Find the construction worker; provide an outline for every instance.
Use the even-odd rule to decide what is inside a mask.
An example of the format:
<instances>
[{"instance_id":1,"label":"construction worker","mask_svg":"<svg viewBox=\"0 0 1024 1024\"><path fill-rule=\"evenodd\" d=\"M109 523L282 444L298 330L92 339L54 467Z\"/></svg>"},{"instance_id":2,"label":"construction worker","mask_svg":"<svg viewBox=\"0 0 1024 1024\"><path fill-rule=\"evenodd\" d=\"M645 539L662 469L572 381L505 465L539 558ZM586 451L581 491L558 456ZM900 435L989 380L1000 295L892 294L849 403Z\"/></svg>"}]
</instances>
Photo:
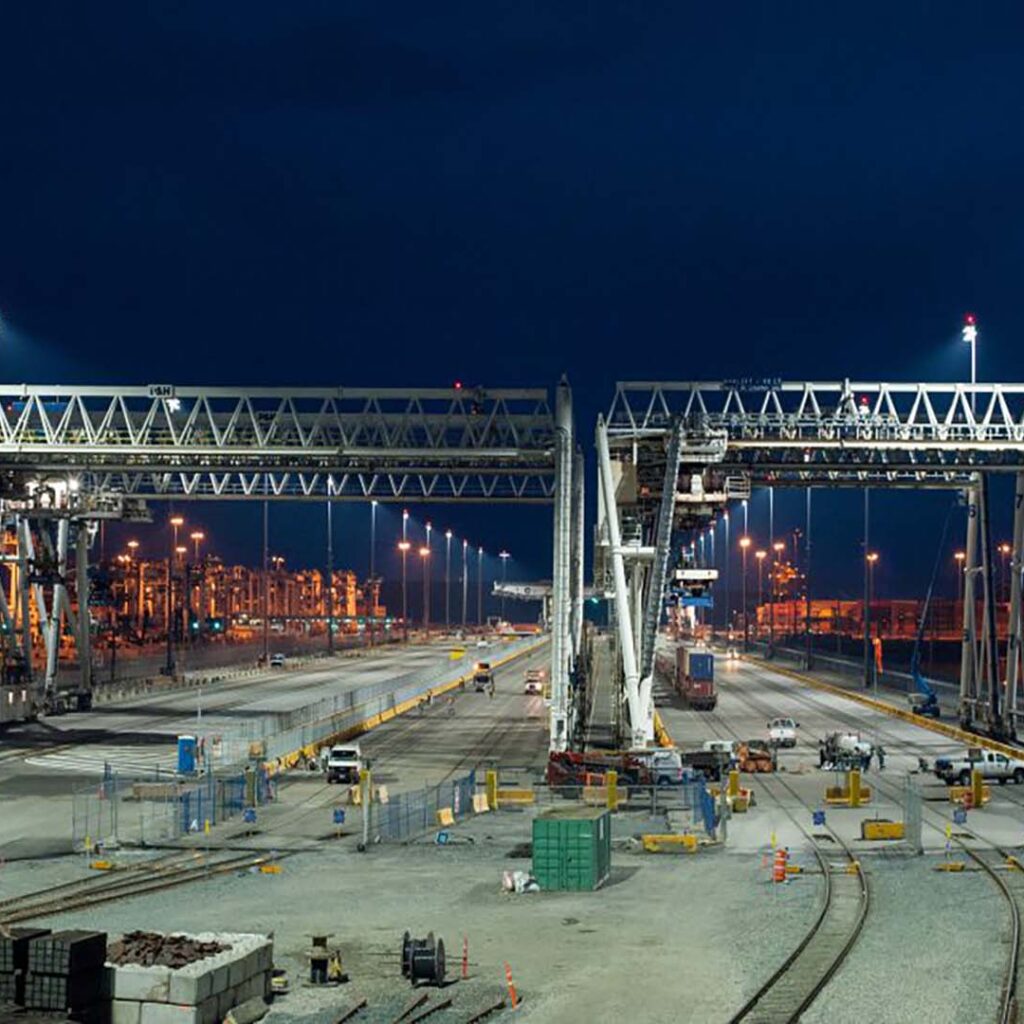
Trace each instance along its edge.
<instances>
[{"instance_id":1,"label":"construction worker","mask_svg":"<svg viewBox=\"0 0 1024 1024\"><path fill-rule=\"evenodd\" d=\"M876 749L876 754L878 761L879 771L884 770L885 764L885 753L884 748L879 744Z\"/></svg>"}]
</instances>

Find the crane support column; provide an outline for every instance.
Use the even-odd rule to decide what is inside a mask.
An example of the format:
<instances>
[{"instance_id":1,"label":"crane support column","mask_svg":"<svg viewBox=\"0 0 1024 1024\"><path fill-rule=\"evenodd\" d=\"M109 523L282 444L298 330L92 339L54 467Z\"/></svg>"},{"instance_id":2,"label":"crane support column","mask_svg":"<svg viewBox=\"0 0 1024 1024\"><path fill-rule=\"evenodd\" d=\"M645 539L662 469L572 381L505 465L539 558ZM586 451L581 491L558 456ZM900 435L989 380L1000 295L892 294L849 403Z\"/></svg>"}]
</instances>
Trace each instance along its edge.
<instances>
[{"instance_id":1,"label":"crane support column","mask_svg":"<svg viewBox=\"0 0 1024 1024\"><path fill-rule=\"evenodd\" d=\"M975 585L978 556L978 491L976 485L967 490L967 534L965 550L963 589L963 624L961 658L960 697L960 717L963 725L973 725L978 698L977 683L978 673L976 639L976 616Z\"/></svg>"},{"instance_id":2,"label":"crane support column","mask_svg":"<svg viewBox=\"0 0 1024 1024\"><path fill-rule=\"evenodd\" d=\"M622 661L626 701L629 711L633 746L645 746L653 735L653 715L640 707L639 676L634 639L629 589L626 578L619 519L605 419L599 417L596 438L598 453L598 468L605 520L608 530L609 552L612 569L616 624Z\"/></svg>"},{"instance_id":3,"label":"crane support column","mask_svg":"<svg viewBox=\"0 0 1024 1024\"><path fill-rule=\"evenodd\" d=\"M35 704L42 704L41 695L34 686L31 623L31 589L29 579L29 567L31 556L31 533L28 518L20 515L17 522L18 552L18 575L20 587L20 621L23 656L25 664L26 681L33 690Z\"/></svg>"},{"instance_id":4,"label":"crane support column","mask_svg":"<svg viewBox=\"0 0 1024 1024\"><path fill-rule=\"evenodd\" d=\"M1018 698L1017 688L1020 678L1020 664L1022 635L1021 602L1022 549L1024 549L1024 473L1017 473L1016 478L1011 563L1010 600L1007 630L1007 683L1004 710L1004 722L1008 733L1015 736Z\"/></svg>"},{"instance_id":5,"label":"crane support column","mask_svg":"<svg viewBox=\"0 0 1024 1024\"><path fill-rule=\"evenodd\" d=\"M555 425L556 457L552 591L552 660L551 667L552 697L549 744L552 750L564 751L568 742L568 673L570 649L570 619L572 596L571 561L573 435L572 422L572 395L567 381L564 376L557 387Z\"/></svg>"},{"instance_id":6,"label":"crane support column","mask_svg":"<svg viewBox=\"0 0 1024 1024\"><path fill-rule=\"evenodd\" d=\"M983 597L985 613L984 622L984 637L988 703L987 722L993 735L999 735L1002 719L1000 709L1000 679L996 629L997 607L993 582L993 554L990 521L989 478L983 472L980 476L981 547L982 563Z\"/></svg>"},{"instance_id":7,"label":"crane support column","mask_svg":"<svg viewBox=\"0 0 1024 1024\"><path fill-rule=\"evenodd\" d=\"M76 589L78 605L77 628L77 650L80 668L80 690L86 694L92 694L92 661L89 598L90 593L88 572L89 562L88 556L90 532L86 521L80 521L77 526L75 546L76 558ZM139 620L141 623L144 595L140 574L139 613Z\"/></svg>"},{"instance_id":8,"label":"crane support column","mask_svg":"<svg viewBox=\"0 0 1024 1024\"><path fill-rule=\"evenodd\" d=\"M572 659L575 666L579 657L581 648L584 607L584 562L585 542L584 519L584 461L581 448L577 444L573 458L572 497L573 530L572 537L572 610L571 621Z\"/></svg>"}]
</instances>

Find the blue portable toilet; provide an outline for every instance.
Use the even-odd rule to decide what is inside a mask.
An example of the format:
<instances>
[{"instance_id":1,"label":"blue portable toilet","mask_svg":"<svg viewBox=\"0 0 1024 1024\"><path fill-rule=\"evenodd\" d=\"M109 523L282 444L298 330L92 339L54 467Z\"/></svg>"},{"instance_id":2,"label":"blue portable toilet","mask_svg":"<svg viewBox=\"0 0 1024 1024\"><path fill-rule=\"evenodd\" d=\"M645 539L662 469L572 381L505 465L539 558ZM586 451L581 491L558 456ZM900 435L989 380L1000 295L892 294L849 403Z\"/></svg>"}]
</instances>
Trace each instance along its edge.
<instances>
[{"instance_id":1,"label":"blue portable toilet","mask_svg":"<svg viewBox=\"0 0 1024 1024\"><path fill-rule=\"evenodd\" d=\"M193 774L196 770L196 736L178 736L178 748L177 769L179 774Z\"/></svg>"}]
</instances>

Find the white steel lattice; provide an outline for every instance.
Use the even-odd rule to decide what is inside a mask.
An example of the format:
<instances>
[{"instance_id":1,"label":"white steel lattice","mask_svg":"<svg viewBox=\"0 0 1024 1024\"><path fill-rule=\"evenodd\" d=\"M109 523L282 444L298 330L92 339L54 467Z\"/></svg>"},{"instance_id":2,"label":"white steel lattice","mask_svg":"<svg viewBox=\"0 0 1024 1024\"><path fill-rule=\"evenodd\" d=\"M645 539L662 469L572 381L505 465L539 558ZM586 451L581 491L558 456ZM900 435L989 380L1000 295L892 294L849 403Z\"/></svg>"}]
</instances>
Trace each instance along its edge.
<instances>
[{"instance_id":1,"label":"white steel lattice","mask_svg":"<svg viewBox=\"0 0 1024 1024\"><path fill-rule=\"evenodd\" d=\"M326 497L412 501L551 502L554 488L554 424L545 389L204 388L161 385L122 388L37 385L0 385L0 471L10 476L73 474L84 490L152 497L229 498L260 497L309 499Z\"/></svg>"},{"instance_id":2,"label":"white steel lattice","mask_svg":"<svg viewBox=\"0 0 1024 1024\"><path fill-rule=\"evenodd\" d=\"M784 382L776 380L740 380L715 382L619 382L608 418L609 438L617 446L664 439L677 417L683 417L688 444L699 444L702 438L726 435L724 466L742 471L756 481L835 484L877 481L889 483L962 484L976 469L1015 470L1024 464L1024 384L888 383L844 381L836 382Z\"/></svg>"}]
</instances>

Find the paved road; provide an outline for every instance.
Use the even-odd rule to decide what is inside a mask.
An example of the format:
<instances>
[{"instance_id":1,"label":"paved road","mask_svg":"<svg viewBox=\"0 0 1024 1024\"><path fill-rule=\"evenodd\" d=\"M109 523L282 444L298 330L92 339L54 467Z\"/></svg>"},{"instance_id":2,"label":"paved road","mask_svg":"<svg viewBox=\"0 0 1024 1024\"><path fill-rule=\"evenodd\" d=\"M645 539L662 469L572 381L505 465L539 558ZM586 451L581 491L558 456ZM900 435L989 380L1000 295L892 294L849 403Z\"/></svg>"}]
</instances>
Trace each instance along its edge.
<instances>
[{"instance_id":1,"label":"paved road","mask_svg":"<svg viewBox=\"0 0 1024 1024\"><path fill-rule=\"evenodd\" d=\"M679 701L664 688L656 695L665 722L677 745L692 748L711 738L750 739L767 737L767 720L778 715L792 716L799 724L797 747L779 753L779 780L758 776L744 777L744 783L760 790L760 806L748 816L735 816L730 823L730 845L753 850L764 848L773 829L782 841L798 847L805 844L799 826L811 827L811 809L824 807L824 787L842 782L841 776L818 769L818 739L835 730L858 731L865 740L882 744L887 754L884 773L874 764L863 780L876 791L867 809L827 808L827 820L848 841L859 844L860 820L877 815L903 820L904 788L909 777L922 793L925 825L923 838L926 848L941 849L944 845L944 825L953 818L946 787L929 774L918 774L918 758L932 762L936 757L963 752L963 746L945 736L864 707L842 697L820 692L761 666L717 658L715 664L720 703L713 713L684 710ZM970 826L994 841L1017 846L1024 838L1024 786L993 787L993 802L983 811L970 813Z\"/></svg>"}]
</instances>

